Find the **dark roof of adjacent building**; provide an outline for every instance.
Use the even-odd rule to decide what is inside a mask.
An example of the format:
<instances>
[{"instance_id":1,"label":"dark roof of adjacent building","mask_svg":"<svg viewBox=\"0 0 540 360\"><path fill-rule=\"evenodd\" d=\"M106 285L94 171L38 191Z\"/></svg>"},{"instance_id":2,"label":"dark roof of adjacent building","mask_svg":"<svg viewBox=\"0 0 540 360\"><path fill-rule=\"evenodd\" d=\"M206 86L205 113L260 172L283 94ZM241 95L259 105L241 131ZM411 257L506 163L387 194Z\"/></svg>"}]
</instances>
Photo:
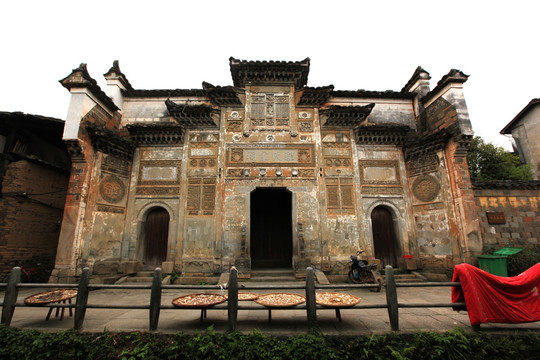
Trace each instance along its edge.
<instances>
[{"instance_id":1,"label":"dark roof of adjacent building","mask_svg":"<svg viewBox=\"0 0 540 360\"><path fill-rule=\"evenodd\" d=\"M522 180L497 180L483 181L472 179L472 184L474 189L510 189L508 190L517 189L517 190L524 189L540 189L540 180L528 180L530 181Z\"/></svg>"},{"instance_id":2,"label":"dark roof of adjacent building","mask_svg":"<svg viewBox=\"0 0 540 360\"><path fill-rule=\"evenodd\" d=\"M58 169L69 171L71 164L65 144L62 139L64 126L65 122L60 119L38 115L28 114L20 112L0 112L0 134L7 136L14 135L16 140L9 145L4 151L18 158L23 158L51 166ZM20 140L22 146L17 146Z\"/></svg>"},{"instance_id":3,"label":"dark roof of adjacent building","mask_svg":"<svg viewBox=\"0 0 540 360\"><path fill-rule=\"evenodd\" d=\"M540 98L535 98L530 101L504 128L500 131L500 134L511 134L511 130L512 131L514 126L533 108L537 105L540 104Z\"/></svg>"}]
</instances>

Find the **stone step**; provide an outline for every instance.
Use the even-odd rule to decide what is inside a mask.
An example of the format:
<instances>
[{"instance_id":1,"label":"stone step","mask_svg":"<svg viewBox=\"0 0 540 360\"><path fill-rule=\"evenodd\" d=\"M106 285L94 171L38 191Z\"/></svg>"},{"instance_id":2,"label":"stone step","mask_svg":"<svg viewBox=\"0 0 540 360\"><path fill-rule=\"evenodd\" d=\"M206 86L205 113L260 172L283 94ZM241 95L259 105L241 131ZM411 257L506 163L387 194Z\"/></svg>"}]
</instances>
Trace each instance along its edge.
<instances>
[{"instance_id":1,"label":"stone step","mask_svg":"<svg viewBox=\"0 0 540 360\"><path fill-rule=\"evenodd\" d=\"M398 283L410 283L423 282L427 281L425 279L414 274L394 274L394 278L397 284ZM382 275L383 279L387 279L385 275Z\"/></svg>"},{"instance_id":2,"label":"stone step","mask_svg":"<svg viewBox=\"0 0 540 360\"><path fill-rule=\"evenodd\" d=\"M288 276L295 277L294 273L292 269L265 269L261 270L252 270L251 273L251 277L265 277L284 276Z\"/></svg>"},{"instance_id":3,"label":"stone step","mask_svg":"<svg viewBox=\"0 0 540 360\"><path fill-rule=\"evenodd\" d=\"M294 282L298 282L298 281L294 275L290 275L292 276L253 276L248 280L251 282L269 282L273 283Z\"/></svg>"},{"instance_id":4,"label":"stone step","mask_svg":"<svg viewBox=\"0 0 540 360\"><path fill-rule=\"evenodd\" d=\"M144 283L152 283L153 279L153 277L143 276L133 276L135 277L130 277L127 281L127 282Z\"/></svg>"},{"instance_id":5,"label":"stone step","mask_svg":"<svg viewBox=\"0 0 540 360\"><path fill-rule=\"evenodd\" d=\"M134 277L153 277L154 272L152 271L141 271L134 274Z\"/></svg>"}]
</instances>

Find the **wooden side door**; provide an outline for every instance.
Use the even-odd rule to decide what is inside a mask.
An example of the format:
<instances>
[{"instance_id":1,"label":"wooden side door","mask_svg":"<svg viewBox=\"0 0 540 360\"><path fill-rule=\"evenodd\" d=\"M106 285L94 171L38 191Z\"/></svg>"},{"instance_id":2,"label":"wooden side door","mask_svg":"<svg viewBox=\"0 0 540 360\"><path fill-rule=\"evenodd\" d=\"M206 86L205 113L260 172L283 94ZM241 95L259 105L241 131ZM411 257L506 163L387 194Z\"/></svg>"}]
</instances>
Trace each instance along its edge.
<instances>
[{"instance_id":1,"label":"wooden side door","mask_svg":"<svg viewBox=\"0 0 540 360\"><path fill-rule=\"evenodd\" d=\"M392 267L396 267L396 249L397 243L395 233L393 220L391 212L386 207L378 206L373 211L371 215L374 247L376 258L381 260L381 266L391 265Z\"/></svg>"},{"instance_id":2,"label":"wooden side door","mask_svg":"<svg viewBox=\"0 0 540 360\"><path fill-rule=\"evenodd\" d=\"M167 257L168 238L169 226L169 214L164 208L158 207L153 209L148 213L144 227L144 237L145 241L144 252L144 258L143 260L145 264L158 265L165 261Z\"/></svg>"}]
</instances>

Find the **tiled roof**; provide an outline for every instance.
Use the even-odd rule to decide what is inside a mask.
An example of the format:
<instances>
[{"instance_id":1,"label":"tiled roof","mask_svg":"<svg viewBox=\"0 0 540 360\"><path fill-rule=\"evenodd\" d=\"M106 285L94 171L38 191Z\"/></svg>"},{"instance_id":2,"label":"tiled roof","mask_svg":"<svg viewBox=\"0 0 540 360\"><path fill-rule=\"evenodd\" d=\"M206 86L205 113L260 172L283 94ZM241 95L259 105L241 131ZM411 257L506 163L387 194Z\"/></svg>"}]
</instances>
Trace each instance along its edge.
<instances>
[{"instance_id":1,"label":"tiled roof","mask_svg":"<svg viewBox=\"0 0 540 360\"><path fill-rule=\"evenodd\" d=\"M200 105L186 105L174 103L173 101L167 100L165 102L170 115L173 116L180 125L186 128L212 127L213 128L218 126L213 119L213 115L217 114L220 111L204 104Z\"/></svg>"},{"instance_id":2,"label":"tiled roof","mask_svg":"<svg viewBox=\"0 0 540 360\"><path fill-rule=\"evenodd\" d=\"M320 110L321 117L326 117L326 120L323 125L325 127L329 127L334 126L356 128L362 124L375 106L376 104L372 103L364 106L330 106L329 108Z\"/></svg>"},{"instance_id":3,"label":"tiled roof","mask_svg":"<svg viewBox=\"0 0 540 360\"><path fill-rule=\"evenodd\" d=\"M408 92L413 85L420 79L430 80L431 78L430 74L420 66L419 65L407 83L402 89L401 91L404 92Z\"/></svg>"},{"instance_id":4,"label":"tiled roof","mask_svg":"<svg viewBox=\"0 0 540 360\"><path fill-rule=\"evenodd\" d=\"M132 86L127 79L127 78L121 71L119 66L119 62L118 60L114 60L113 65L104 76L106 78L110 77L114 77L114 75L118 76L118 77L122 82L124 86L127 90L132 90L133 88Z\"/></svg>"},{"instance_id":5,"label":"tiled roof","mask_svg":"<svg viewBox=\"0 0 540 360\"><path fill-rule=\"evenodd\" d=\"M268 83L272 84L281 83L293 83L297 89L306 86L307 82L310 64L309 57L301 61L291 62L293 61L253 61L241 60L230 57L229 62L234 86L243 88L248 84L257 84Z\"/></svg>"},{"instance_id":6,"label":"tiled roof","mask_svg":"<svg viewBox=\"0 0 540 360\"><path fill-rule=\"evenodd\" d=\"M238 91L241 91L231 86L220 87L222 86L215 86L206 82L202 83L203 88L206 92L211 101L217 105L227 106L228 105L243 105L238 96Z\"/></svg>"},{"instance_id":7,"label":"tiled roof","mask_svg":"<svg viewBox=\"0 0 540 360\"><path fill-rule=\"evenodd\" d=\"M110 97L107 96L101 89L95 80L88 74L86 63L81 63L78 68L72 70L72 73L59 81L62 85L69 90L74 87L81 87L89 89L95 97L96 96L110 111L115 111L119 110Z\"/></svg>"},{"instance_id":8,"label":"tiled roof","mask_svg":"<svg viewBox=\"0 0 540 360\"><path fill-rule=\"evenodd\" d=\"M357 98L375 98L398 99L412 99L414 96L414 94L407 92L398 92L390 90L382 91L370 91L361 89L359 90L341 90L333 91L331 94L332 97Z\"/></svg>"},{"instance_id":9,"label":"tiled roof","mask_svg":"<svg viewBox=\"0 0 540 360\"><path fill-rule=\"evenodd\" d=\"M138 97L157 98L161 97L165 98L172 97L187 97L191 96L202 97L206 96L205 90L201 89L151 89L147 90L143 89L134 89L132 90L123 92L123 95L128 98L133 97Z\"/></svg>"},{"instance_id":10,"label":"tiled roof","mask_svg":"<svg viewBox=\"0 0 540 360\"><path fill-rule=\"evenodd\" d=\"M466 82L469 76L460 71L461 70L451 69L448 74L444 75L434 88L427 94L423 100L426 102L433 96L434 96L443 88L450 83L462 83Z\"/></svg>"},{"instance_id":11,"label":"tiled roof","mask_svg":"<svg viewBox=\"0 0 540 360\"><path fill-rule=\"evenodd\" d=\"M300 106L321 106L327 101L334 88L333 84L328 86L312 88L314 87L304 87L301 91L302 93L299 101L297 105Z\"/></svg>"}]
</instances>

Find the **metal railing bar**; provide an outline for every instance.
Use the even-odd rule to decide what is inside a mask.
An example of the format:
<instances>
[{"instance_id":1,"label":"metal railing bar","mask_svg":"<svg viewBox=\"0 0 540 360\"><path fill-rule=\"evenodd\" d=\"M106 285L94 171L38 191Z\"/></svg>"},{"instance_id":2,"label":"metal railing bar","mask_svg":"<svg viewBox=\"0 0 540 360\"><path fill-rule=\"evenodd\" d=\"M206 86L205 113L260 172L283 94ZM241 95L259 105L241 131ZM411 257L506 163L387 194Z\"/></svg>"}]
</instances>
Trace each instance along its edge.
<instances>
[{"instance_id":1,"label":"metal railing bar","mask_svg":"<svg viewBox=\"0 0 540 360\"><path fill-rule=\"evenodd\" d=\"M461 283L457 282L427 282L423 283L396 283L396 287L436 287L455 286L461 286Z\"/></svg>"},{"instance_id":2,"label":"metal railing bar","mask_svg":"<svg viewBox=\"0 0 540 360\"><path fill-rule=\"evenodd\" d=\"M153 287L150 285L136 285L132 284L126 285L101 284L88 284L88 289L114 289L135 290L149 290Z\"/></svg>"},{"instance_id":3,"label":"metal railing bar","mask_svg":"<svg viewBox=\"0 0 540 360\"><path fill-rule=\"evenodd\" d=\"M116 305L112 304L108 305L96 304L87 304L86 307L88 309L92 309L90 308L97 309L132 309L136 310L140 309L144 309L148 310L150 307L150 305L127 305L129 304L123 305Z\"/></svg>"},{"instance_id":4,"label":"metal railing bar","mask_svg":"<svg viewBox=\"0 0 540 360\"><path fill-rule=\"evenodd\" d=\"M434 303L430 304L418 303L398 303L398 307L405 308L424 308L455 307L464 307L466 303L462 302L464 303Z\"/></svg>"},{"instance_id":5,"label":"metal railing bar","mask_svg":"<svg viewBox=\"0 0 540 360\"><path fill-rule=\"evenodd\" d=\"M16 286L18 288L54 288L52 289L59 288L65 289L68 288L77 288L79 284L63 284L43 283L17 283Z\"/></svg>"}]
</instances>

